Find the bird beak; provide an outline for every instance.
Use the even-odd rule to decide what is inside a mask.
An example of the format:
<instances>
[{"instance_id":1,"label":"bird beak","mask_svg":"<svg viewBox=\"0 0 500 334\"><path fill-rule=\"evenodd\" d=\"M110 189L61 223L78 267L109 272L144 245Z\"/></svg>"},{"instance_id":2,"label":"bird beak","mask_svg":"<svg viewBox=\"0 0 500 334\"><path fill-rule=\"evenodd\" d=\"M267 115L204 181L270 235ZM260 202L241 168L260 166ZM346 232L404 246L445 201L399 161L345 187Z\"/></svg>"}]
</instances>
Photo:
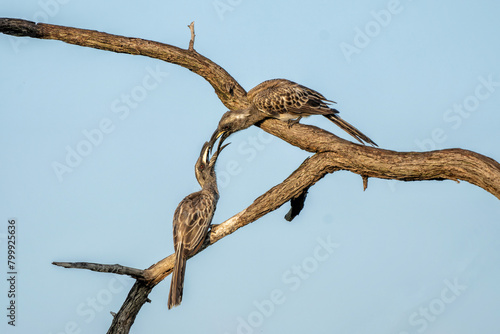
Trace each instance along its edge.
<instances>
[{"instance_id":1,"label":"bird beak","mask_svg":"<svg viewBox=\"0 0 500 334\"><path fill-rule=\"evenodd\" d=\"M209 147L207 147L209 146L205 147L202 155L202 161L206 163L208 163L209 159L208 160L209 151Z\"/></svg>"},{"instance_id":2,"label":"bird beak","mask_svg":"<svg viewBox=\"0 0 500 334\"><path fill-rule=\"evenodd\" d=\"M224 145L223 146L218 148L218 151L216 153L218 154L226 147L231 143L228 143Z\"/></svg>"},{"instance_id":3,"label":"bird beak","mask_svg":"<svg viewBox=\"0 0 500 334\"><path fill-rule=\"evenodd\" d=\"M210 152L211 152L216 141L221 137L219 144L217 148L217 151L220 151L221 147L221 146L224 141L229 135L226 131L217 129L213 134L209 142Z\"/></svg>"},{"instance_id":4,"label":"bird beak","mask_svg":"<svg viewBox=\"0 0 500 334\"><path fill-rule=\"evenodd\" d=\"M210 149L211 149L208 142L205 142L201 150L199 159L200 159L202 163L207 164L209 161L208 157Z\"/></svg>"},{"instance_id":5,"label":"bird beak","mask_svg":"<svg viewBox=\"0 0 500 334\"><path fill-rule=\"evenodd\" d=\"M229 142L221 147L220 143L219 146L217 150L213 155L210 160L210 166L213 166L215 163L218 157L218 156L222 150L230 144Z\"/></svg>"}]
</instances>

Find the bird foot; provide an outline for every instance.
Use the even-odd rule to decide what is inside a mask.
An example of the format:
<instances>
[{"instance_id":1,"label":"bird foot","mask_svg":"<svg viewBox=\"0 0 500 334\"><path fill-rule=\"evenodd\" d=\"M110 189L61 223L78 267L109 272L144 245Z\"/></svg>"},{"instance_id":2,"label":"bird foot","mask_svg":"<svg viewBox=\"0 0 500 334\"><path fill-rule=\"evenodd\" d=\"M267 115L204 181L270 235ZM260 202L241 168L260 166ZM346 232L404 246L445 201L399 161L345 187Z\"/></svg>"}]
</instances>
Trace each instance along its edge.
<instances>
[{"instance_id":1,"label":"bird foot","mask_svg":"<svg viewBox=\"0 0 500 334\"><path fill-rule=\"evenodd\" d=\"M300 122L300 121L302 117L300 115L298 118L294 119L290 119L287 121L288 125L288 128L290 128L294 125Z\"/></svg>"}]
</instances>

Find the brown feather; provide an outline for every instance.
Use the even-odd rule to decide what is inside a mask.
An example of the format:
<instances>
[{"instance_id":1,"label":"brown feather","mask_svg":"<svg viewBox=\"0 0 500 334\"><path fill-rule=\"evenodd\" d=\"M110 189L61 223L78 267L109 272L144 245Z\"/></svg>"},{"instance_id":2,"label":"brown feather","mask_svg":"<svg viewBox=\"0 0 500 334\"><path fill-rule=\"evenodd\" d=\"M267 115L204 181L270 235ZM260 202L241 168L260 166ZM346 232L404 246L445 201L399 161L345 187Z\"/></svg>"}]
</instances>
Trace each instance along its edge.
<instances>
[{"instance_id":1,"label":"brown feather","mask_svg":"<svg viewBox=\"0 0 500 334\"><path fill-rule=\"evenodd\" d=\"M182 255L182 243L180 246L181 249L177 252L176 250L175 264L173 269L168 302L168 309L177 306L182 302L183 288L185 272L186 265L186 261L187 261L186 257Z\"/></svg>"},{"instance_id":2,"label":"brown feather","mask_svg":"<svg viewBox=\"0 0 500 334\"><path fill-rule=\"evenodd\" d=\"M374 146L378 146L378 145L356 128L344 120L339 116L335 114L330 114L332 115L323 115L327 118L349 134L363 144L363 142L369 143L370 144Z\"/></svg>"},{"instance_id":3,"label":"brown feather","mask_svg":"<svg viewBox=\"0 0 500 334\"><path fill-rule=\"evenodd\" d=\"M255 87L248 92L247 96L257 110L271 117L285 120L296 119L313 115L320 115L324 116L336 124L345 131L362 143L365 142L377 146L373 141L353 126L342 119L337 115L339 111L329 106L336 102L326 99L321 93L291 81L284 79L274 79L265 81Z\"/></svg>"},{"instance_id":4,"label":"brown feather","mask_svg":"<svg viewBox=\"0 0 500 334\"><path fill-rule=\"evenodd\" d=\"M202 187L202 190L191 194L185 197L179 204L175 211L173 221L173 234L175 254L176 258L171 283L168 304L169 309L180 304L182 300L184 276L187 259L196 254L202 246L207 234L213 218L219 196L214 169L216 160L219 153L225 146L221 147L212 157L212 159L208 159L208 154L210 147L208 141L203 147L195 167L196 175L198 181Z\"/></svg>"}]
</instances>

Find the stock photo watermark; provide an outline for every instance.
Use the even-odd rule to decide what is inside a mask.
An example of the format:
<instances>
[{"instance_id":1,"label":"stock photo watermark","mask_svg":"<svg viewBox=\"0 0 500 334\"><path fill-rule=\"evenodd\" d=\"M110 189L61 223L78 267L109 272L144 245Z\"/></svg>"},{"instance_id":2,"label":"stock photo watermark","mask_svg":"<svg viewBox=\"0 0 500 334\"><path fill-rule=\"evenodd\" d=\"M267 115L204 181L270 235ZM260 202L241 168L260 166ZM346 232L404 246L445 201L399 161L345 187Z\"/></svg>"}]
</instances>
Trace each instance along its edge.
<instances>
[{"instance_id":1,"label":"stock photo watermark","mask_svg":"<svg viewBox=\"0 0 500 334\"><path fill-rule=\"evenodd\" d=\"M233 12L237 6L238 7L243 1L244 0L213 0L212 4L220 20L223 21L225 16L227 12Z\"/></svg>"},{"instance_id":2,"label":"stock photo watermark","mask_svg":"<svg viewBox=\"0 0 500 334\"><path fill-rule=\"evenodd\" d=\"M18 305L17 306L18 284L18 271L17 248L18 244L17 233L17 220L13 218L7 220L7 245L6 249L7 253L7 266L6 270L7 292L8 304L6 308L7 312L7 323L11 326L16 326Z\"/></svg>"},{"instance_id":3,"label":"stock photo watermark","mask_svg":"<svg viewBox=\"0 0 500 334\"><path fill-rule=\"evenodd\" d=\"M237 150L240 158L245 160L244 164L240 163L240 161L233 159L229 161L224 165L219 167L217 174L217 181L220 189L227 187L230 183L232 178L241 174L244 170L243 166L255 160L259 153L264 151L269 144L272 143L275 137L263 131L259 131L256 136L248 136L243 142L238 145Z\"/></svg>"},{"instance_id":4,"label":"stock photo watermark","mask_svg":"<svg viewBox=\"0 0 500 334\"><path fill-rule=\"evenodd\" d=\"M95 320L98 314L104 311L110 311L105 307L110 304L116 295L124 290L131 282L129 278L121 275L117 275L109 280L105 288L99 290L93 295L86 298L87 299L76 306L75 312L78 317L75 319L67 321L61 328L55 332L49 332L49 334L75 334L82 333L85 326Z\"/></svg>"},{"instance_id":5,"label":"stock photo watermark","mask_svg":"<svg viewBox=\"0 0 500 334\"><path fill-rule=\"evenodd\" d=\"M395 17L403 12L405 8L400 0L390 0L386 5L384 9L376 10L372 10L370 13L371 19L361 27L357 26L354 29L354 36L351 42L342 42L339 46L342 53L347 62L350 63L355 55L359 55L365 48L369 46L372 41L379 36L384 29L388 27ZM407 0L410 2L413 0Z\"/></svg>"},{"instance_id":6,"label":"stock photo watermark","mask_svg":"<svg viewBox=\"0 0 500 334\"><path fill-rule=\"evenodd\" d=\"M467 290L467 286L459 282L457 278L450 280L446 279L442 282L444 286L441 290L439 294L428 302L422 305L408 316L408 325L411 327L404 331L400 331L399 334L424 333L432 324L436 322L441 315L447 311L451 304L452 304Z\"/></svg>"},{"instance_id":7,"label":"stock photo watermark","mask_svg":"<svg viewBox=\"0 0 500 334\"><path fill-rule=\"evenodd\" d=\"M443 120L450 129L457 130L462 126L464 120L469 118L473 113L478 111L482 103L491 97L496 92L498 87L500 87L500 82L494 80L492 73L487 76L479 76L477 79L477 84L472 92L457 103L455 103L443 113ZM437 127L431 130L429 137L422 139L416 139L415 143L420 150L434 150L442 146L443 143L448 139L447 130L442 127Z\"/></svg>"},{"instance_id":8,"label":"stock photo watermark","mask_svg":"<svg viewBox=\"0 0 500 334\"><path fill-rule=\"evenodd\" d=\"M97 126L91 129L83 129L81 133L83 138L73 146L69 145L65 145L65 156L64 160L59 161L55 160L50 164L59 182L63 182L65 175L71 173L83 163L84 159L88 157L95 149L102 145L106 137L115 131L118 121L108 117L104 117L98 122ZM155 69L147 66L146 73L140 83L132 88L129 92L120 94L120 97L113 100L110 105L110 110L120 122L125 121L130 115L133 110L138 108L140 104L148 97L149 93L159 87L168 76L168 72L162 71L158 64Z\"/></svg>"},{"instance_id":9,"label":"stock photo watermark","mask_svg":"<svg viewBox=\"0 0 500 334\"><path fill-rule=\"evenodd\" d=\"M321 264L328 260L340 246L340 244L333 242L331 236L321 237L316 239L316 244L313 249L311 254L303 259L299 264L294 264L283 272L281 276L281 285L285 287L276 288L269 292L266 298L258 300L254 300L252 304L252 311L245 316L238 316L236 320L237 324L234 333L239 334L252 334L260 331L259 329L264 325L265 321L275 313L279 306L284 304L287 299L287 295L298 290L306 280L307 280L317 271ZM229 334L229 332L224 333Z\"/></svg>"},{"instance_id":10,"label":"stock photo watermark","mask_svg":"<svg viewBox=\"0 0 500 334\"><path fill-rule=\"evenodd\" d=\"M444 148L444 143L448 140L450 130L457 131L464 123L468 119L480 110L481 104L492 97L497 91L500 86L500 81L494 80L494 74L477 76L477 81L473 89L464 98L459 101L454 103L442 113L442 119L446 126L438 126L433 128L427 137L414 139L414 143L420 151L430 151ZM387 183L392 192L396 191L397 182L391 181Z\"/></svg>"},{"instance_id":11,"label":"stock photo watermark","mask_svg":"<svg viewBox=\"0 0 500 334\"><path fill-rule=\"evenodd\" d=\"M40 9L33 14L31 20L37 23L48 23L50 19L56 17L60 12L62 7L73 0L39 0L38 5ZM29 43L29 38L22 38L11 36L9 36L9 40L12 47L15 53L19 53L22 45Z\"/></svg>"}]
</instances>

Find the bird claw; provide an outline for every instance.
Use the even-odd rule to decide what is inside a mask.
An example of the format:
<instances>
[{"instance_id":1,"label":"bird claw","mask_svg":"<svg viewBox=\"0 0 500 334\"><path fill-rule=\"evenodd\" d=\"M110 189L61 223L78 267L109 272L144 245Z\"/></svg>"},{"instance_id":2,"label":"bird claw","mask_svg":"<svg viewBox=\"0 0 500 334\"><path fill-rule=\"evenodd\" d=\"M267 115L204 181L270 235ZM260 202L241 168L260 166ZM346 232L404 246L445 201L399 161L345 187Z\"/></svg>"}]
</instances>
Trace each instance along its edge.
<instances>
[{"instance_id":1,"label":"bird claw","mask_svg":"<svg viewBox=\"0 0 500 334\"><path fill-rule=\"evenodd\" d=\"M294 119L290 119L287 121L288 125L288 128L290 128L294 125L299 123L302 117L300 115L298 118Z\"/></svg>"}]
</instances>

